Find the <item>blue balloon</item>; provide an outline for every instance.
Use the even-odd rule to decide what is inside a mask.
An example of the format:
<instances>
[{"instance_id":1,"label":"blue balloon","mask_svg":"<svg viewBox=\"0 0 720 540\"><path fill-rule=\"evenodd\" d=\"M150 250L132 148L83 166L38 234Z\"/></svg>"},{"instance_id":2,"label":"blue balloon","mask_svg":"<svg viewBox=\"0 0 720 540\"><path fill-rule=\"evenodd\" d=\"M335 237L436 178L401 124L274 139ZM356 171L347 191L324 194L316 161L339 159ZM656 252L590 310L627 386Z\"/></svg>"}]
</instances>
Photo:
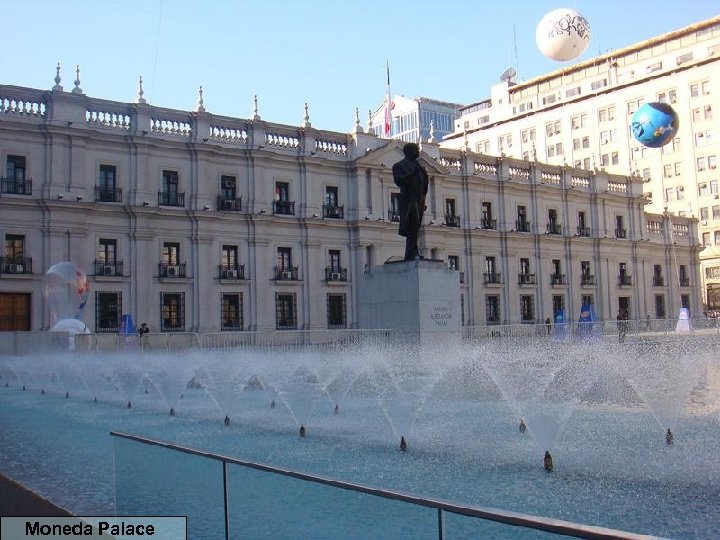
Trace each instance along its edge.
<instances>
[{"instance_id":1,"label":"blue balloon","mask_svg":"<svg viewBox=\"0 0 720 540\"><path fill-rule=\"evenodd\" d=\"M679 127L679 120L677 114L669 104L657 102L643 104L633 115L631 119L631 128L633 136L638 142L647 147L654 148L659 148L671 141L677 132Z\"/></svg>"}]
</instances>

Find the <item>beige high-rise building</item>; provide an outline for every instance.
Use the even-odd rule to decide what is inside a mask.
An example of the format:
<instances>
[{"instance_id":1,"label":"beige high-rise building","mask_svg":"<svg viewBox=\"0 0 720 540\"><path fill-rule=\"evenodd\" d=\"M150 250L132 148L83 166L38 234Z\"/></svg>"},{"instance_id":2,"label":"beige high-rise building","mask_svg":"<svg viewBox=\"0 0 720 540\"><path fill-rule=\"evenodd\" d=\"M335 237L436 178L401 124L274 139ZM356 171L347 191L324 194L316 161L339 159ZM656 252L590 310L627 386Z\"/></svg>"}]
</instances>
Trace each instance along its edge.
<instances>
[{"instance_id":1,"label":"beige high-rise building","mask_svg":"<svg viewBox=\"0 0 720 540\"><path fill-rule=\"evenodd\" d=\"M720 171L717 167L720 150L718 127L720 108L720 17L716 17L552 72L523 82L515 82L512 75L493 87L488 98L463 108L453 134L446 137L440 145L446 148L466 148L485 155L506 156L593 171L604 171L643 178L647 211L698 219L698 239L704 247L700 254L704 301L708 309L720 309ZM675 138L661 149L645 148L633 139L629 126L631 117L640 105L649 102L668 102L678 115L680 128Z\"/></svg>"}]
</instances>

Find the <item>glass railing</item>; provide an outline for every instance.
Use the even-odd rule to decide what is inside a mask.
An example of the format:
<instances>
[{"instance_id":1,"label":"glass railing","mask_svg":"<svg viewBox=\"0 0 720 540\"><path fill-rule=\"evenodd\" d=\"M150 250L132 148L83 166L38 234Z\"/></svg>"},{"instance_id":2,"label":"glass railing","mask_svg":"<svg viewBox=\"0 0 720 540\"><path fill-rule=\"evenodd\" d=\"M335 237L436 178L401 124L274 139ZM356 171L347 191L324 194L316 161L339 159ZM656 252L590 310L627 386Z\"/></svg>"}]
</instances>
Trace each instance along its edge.
<instances>
[{"instance_id":1,"label":"glass railing","mask_svg":"<svg viewBox=\"0 0 720 540\"><path fill-rule=\"evenodd\" d=\"M641 539L647 536L491 508L454 504L450 502L367 486L244 460L138 436L112 432L113 439L116 515L187 516L188 538L311 538L315 539L384 538L442 539L449 538L548 538L558 535L587 538Z\"/></svg>"}]
</instances>

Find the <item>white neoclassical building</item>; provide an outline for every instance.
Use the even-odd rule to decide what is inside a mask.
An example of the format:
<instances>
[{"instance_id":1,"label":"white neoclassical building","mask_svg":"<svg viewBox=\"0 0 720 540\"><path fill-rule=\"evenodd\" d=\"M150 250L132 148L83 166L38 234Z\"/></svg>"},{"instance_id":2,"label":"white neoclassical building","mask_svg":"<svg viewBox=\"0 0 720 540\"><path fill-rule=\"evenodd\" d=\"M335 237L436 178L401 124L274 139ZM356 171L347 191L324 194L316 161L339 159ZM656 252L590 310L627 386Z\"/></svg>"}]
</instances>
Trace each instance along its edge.
<instances>
[{"instance_id":1,"label":"white neoclassical building","mask_svg":"<svg viewBox=\"0 0 720 540\"><path fill-rule=\"evenodd\" d=\"M648 210L657 213L669 212L673 216L698 218L698 239L704 247L700 254L703 297L708 309L720 309L720 187L718 115L720 110L720 20L718 16L636 44L595 57L522 82L509 78L492 87L488 98L464 107L453 132L440 145L449 148L467 148L479 153L533 160L585 170L637 175L644 179L643 195L648 199ZM629 125L632 114L645 102L668 102L678 115L680 128L675 139L660 150L643 147L633 139Z\"/></svg>"},{"instance_id":2,"label":"white neoclassical building","mask_svg":"<svg viewBox=\"0 0 720 540\"><path fill-rule=\"evenodd\" d=\"M403 253L404 239L397 235L398 191L391 178L391 165L402 157L402 142L381 140L358 125L350 134L317 130L307 118L302 126L279 125L262 119L257 112L249 119L218 116L206 111L200 98L196 111L171 110L147 104L140 95L137 103L115 102L86 96L78 85L66 92L58 80L50 91L0 85L0 158L6 166L0 184L0 235L4 244L0 266L0 330L46 330L52 322L42 294L43 275L54 263L69 260L87 270L91 292L83 319L94 332L117 332L123 313L157 332L357 328L360 273ZM421 158L431 178L422 246L425 257L443 260L459 273L463 325L540 322L561 308L575 321L583 304L593 304L600 318L613 318L619 308L629 309L630 318L676 317L681 304L700 312L697 219L646 213L643 179L510 158L500 158L424 143Z\"/></svg>"}]
</instances>

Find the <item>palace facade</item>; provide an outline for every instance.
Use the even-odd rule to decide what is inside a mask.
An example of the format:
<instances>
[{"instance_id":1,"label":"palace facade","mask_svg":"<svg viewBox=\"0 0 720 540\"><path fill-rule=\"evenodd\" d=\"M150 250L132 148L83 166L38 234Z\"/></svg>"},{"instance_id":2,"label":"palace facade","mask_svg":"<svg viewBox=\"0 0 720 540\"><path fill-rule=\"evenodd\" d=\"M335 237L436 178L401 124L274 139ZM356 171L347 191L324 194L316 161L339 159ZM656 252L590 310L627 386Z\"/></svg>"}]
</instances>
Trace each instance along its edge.
<instances>
[{"instance_id":1,"label":"palace facade","mask_svg":"<svg viewBox=\"0 0 720 540\"><path fill-rule=\"evenodd\" d=\"M91 292L83 319L94 332L117 332L122 314L131 314L137 323L147 322L153 332L357 328L359 274L403 253L404 239L397 234L398 192L391 175L391 165L402 158L402 142L383 140L359 127L349 134L315 129L307 116L302 126L275 125L256 114L247 119L219 116L206 112L201 99L195 112L150 106L140 95L137 103L122 103L89 97L78 86L66 92L58 80L51 91L0 85L0 158L6 166L0 185L0 235L4 243L0 267L0 330L43 330L53 322L42 295L43 277L52 264L68 260L80 265L89 276ZM619 309L628 309L631 318L675 318L682 304L696 314L701 310L697 219L645 212L644 179L506 157L499 158L425 142L420 157L431 179L421 245L425 257L442 260L458 272L463 324L536 323L562 309L575 321L583 304L592 304L600 318L613 318Z\"/></svg>"}]
</instances>

